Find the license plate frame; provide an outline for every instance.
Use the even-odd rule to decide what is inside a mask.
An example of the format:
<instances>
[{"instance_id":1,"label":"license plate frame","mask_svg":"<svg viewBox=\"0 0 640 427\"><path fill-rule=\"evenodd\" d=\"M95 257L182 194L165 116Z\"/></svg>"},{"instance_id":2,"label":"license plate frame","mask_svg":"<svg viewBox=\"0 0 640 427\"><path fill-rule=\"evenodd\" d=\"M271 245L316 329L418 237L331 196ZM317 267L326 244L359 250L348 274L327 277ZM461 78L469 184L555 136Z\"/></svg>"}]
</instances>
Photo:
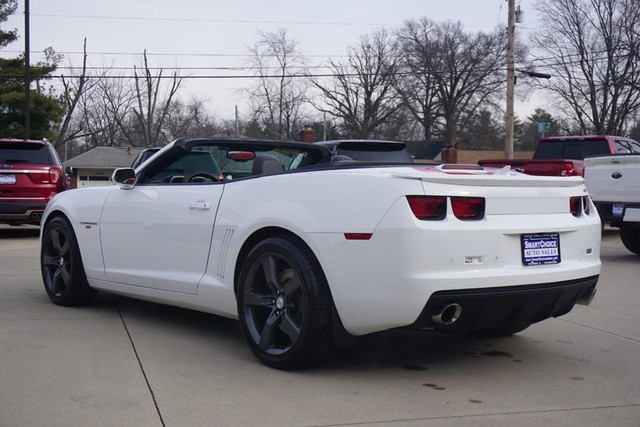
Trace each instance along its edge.
<instances>
[{"instance_id":1,"label":"license plate frame","mask_svg":"<svg viewBox=\"0 0 640 427\"><path fill-rule=\"evenodd\" d=\"M559 233L538 233L534 234L525 234L521 235L521 252L522 262L524 266L548 265L553 264L559 264L561 261L560 238Z\"/></svg>"},{"instance_id":2,"label":"license plate frame","mask_svg":"<svg viewBox=\"0 0 640 427\"><path fill-rule=\"evenodd\" d=\"M16 184L17 180L17 178L15 174L0 174L0 184L4 184L11 185Z\"/></svg>"}]
</instances>

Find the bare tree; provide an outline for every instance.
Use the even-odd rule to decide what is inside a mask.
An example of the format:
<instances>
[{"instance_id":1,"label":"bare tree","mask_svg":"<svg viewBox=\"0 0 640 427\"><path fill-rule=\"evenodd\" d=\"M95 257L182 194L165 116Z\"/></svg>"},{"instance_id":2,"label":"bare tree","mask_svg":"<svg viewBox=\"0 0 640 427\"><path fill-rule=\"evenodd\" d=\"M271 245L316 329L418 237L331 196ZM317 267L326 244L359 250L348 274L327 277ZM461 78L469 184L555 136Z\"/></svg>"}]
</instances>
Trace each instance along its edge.
<instances>
[{"instance_id":1,"label":"bare tree","mask_svg":"<svg viewBox=\"0 0 640 427\"><path fill-rule=\"evenodd\" d=\"M577 122L582 133L611 134L624 134L628 122L636 117L640 108L640 34L637 30L640 24L640 2L636 0L540 0L536 8L545 24L544 30L537 33L532 38L538 53L536 61L552 71L553 77L546 88L564 105L566 113Z\"/></svg>"},{"instance_id":2,"label":"bare tree","mask_svg":"<svg viewBox=\"0 0 640 427\"><path fill-rule=\"evenodd\" d=\"M138 145L135 140L130 140L128 136L131 132L125 131L127 127L127 118L133 109L134 94L131 86L126 79L114 76L99 78L93 91L85 91L80 100L79 114L81 117L81 125L86 135L84 139L85 150L99 146L111 146Z\"/></svg>"},{"instance_id":3,"label":"bare tree","mask_svg":"<svg viewBox=\"0 0 640 427\"><path fill-rule=\"evenodd\" d=\"M97 84L100 78L105 76L92 76L90 79L87 73L87 56L86 37L83 44L83 58L81 71L78 75L66 76L62 75L61 80L63 88L62 100L65 110L65 116L55 136L55 145L57 149L66 148L66 144L70 141L87 136L83 129L81 121L76 113L79 104L85 93L92 90Z\"/></svg>"},{"instance_id":4,"label":"bare tree","mask_svg":"<svg viewBox=\"0 0 640 427\"><path fill-rule=\"evenodd\" d=\"M499 89L505 82L506 55L504 54L505 40L503 33L498 31L487 33L480 32L473 34L465 32L461 22L435 24L432 54L435 56L426 62L427 70L435 80L445 126L444 136L447 145L452 146L457 142L457 130L466 126L478 108L488 108L492 104Z\"/></svg>"},{"instance_id":5,"label":"bare tree","mask_svg":"<svg viewBox=\"0 0 640 427\"><path fill-rule=\"evenodd\" d=\"M182 83L183 79L175 71L170 79L170 86L163 95L161 92L163 79L163 70L159 70L156 76L153 76L149 67L146 51L146 49L143 54L144 69L142 71L142 76L139 75L138 67L134 67L135 99L137 106L133 111L137 124L142 131L144 145L149 146L154 146L167 141L161 141L161 134L167 115L170 110L172 101ZM133 142L129 128L122 128L128 135L127 139Z\"/></svg>"},{"instance_id":6,"label":"bare tree","mask_svg":"<svg viewBox=\"0 0 640 427\"><path fill-rule=\"evenodd\" d=\"M365 138L375 137L381 126L396 113L402 102L396 97L393 90L394 74L397 68L397 58L390 34L385 30L380 30L368 35L362 36L358 45L348 49L349 60L345 63L329 61L329 68L334 76L325 81L315 77L311 79L313 85L320 91L321 103L316 102L316 108L339 119L346 137Z\"/></svg>"},{"instance_id":7,"label":"bare tree","mask_svg":"<svg viewBox=\"0 0 640 427\"><path fill-rule=\"evenodd\" d=\"M196 98L192 98L187 102L183 102L179 100L175 100L167 114L165 122L166 134L169 141L182 136L211 136L221 132L221 127L216 122L213 116L207 112L205 100Z\"/></svg>"},{"instance_id":8,"label":"bare tree","mask_svg":"<svg viewBox=\"0 0 640 427\"><path fill-rule=\"evenodd\" d=\"M270 137L285 139L293 139L295 132L301 127L304 115L302 110L308 85L305 79L301 78L305 73L304 68L306 60L298 48L298 42L289 38L286 29L280 28L275 32L257 32L260 38L251 49L251 58L249 63L255 73L257 84L243 91L249 94L253 116L262 126L266 135Z\"/></svg>"},{"instance_id":9,"label":"bare tree","mask_svg":"<svg viewBox=\"0 0 640 427\"><path fill-rule=\"evenodd\" d=\"M408 112L421 126L423 140L430 140L435 126L443 114L440 101L438 97L438 88L436 79L432 72L435 66L432 62L436 58L434 34L437 25L429 19L422 18L418 20L406 21L397 34L398 49L399 55L398 73L394 82L398 93L402 98Z\"/></svg>"}]
</instances>

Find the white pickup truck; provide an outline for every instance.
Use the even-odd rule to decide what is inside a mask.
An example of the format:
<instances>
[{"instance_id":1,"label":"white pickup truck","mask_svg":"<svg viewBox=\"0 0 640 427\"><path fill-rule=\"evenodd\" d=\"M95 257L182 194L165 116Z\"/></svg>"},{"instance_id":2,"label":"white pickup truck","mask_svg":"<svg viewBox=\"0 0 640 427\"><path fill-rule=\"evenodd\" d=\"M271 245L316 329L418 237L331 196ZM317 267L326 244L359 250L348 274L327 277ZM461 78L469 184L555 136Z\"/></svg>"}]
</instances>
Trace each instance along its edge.
<instances>
[{"instance_id":1,"label":"white pickup truck","mask_svg":"<svg viewBox=\"0 0 640 427\"><path fill-rule=\"evenodd\" d=\"M585 175L586 185L603 223L609 223L615 227L620 227L620 233L622 241L626 248L636 254L640 255L640 155L627 155L623 154L585 158Z\"/></svg>"}]
</instances>

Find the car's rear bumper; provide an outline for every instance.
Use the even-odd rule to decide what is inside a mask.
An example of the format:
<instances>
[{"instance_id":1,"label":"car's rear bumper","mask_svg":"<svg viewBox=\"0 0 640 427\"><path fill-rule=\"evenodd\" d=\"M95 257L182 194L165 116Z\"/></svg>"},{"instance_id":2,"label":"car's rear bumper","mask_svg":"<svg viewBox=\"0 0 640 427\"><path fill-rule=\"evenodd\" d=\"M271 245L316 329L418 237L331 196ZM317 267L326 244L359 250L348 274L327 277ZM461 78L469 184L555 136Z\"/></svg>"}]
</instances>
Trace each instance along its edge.
<instances>
[{"instance_id":1,"label":"car's rear bumper","mask_svg":"<svg viewBox=\"0 0 640 427\"><path fill-rule=\"evenodd\" d=\"M640 221L640 203L627 203L623 202L619 203L607 202L593 202L597 209L602 222L610 223L615 226L619 226L623 222L636 222ZM621 215L615 216L613 213L613 204L624 206Z\"/></svg>"},{"instance_id":2,"label":"car's rear bumper","mask_svg":"<svg viewBox=\"0 0 640 427\"><path fill-rule=\"evenodd\" d=\"M593 296L599 275L578 279L552 283L506 287L439 291L434 293L429 299L421 314L411 328L444 331L466 331L509 328L515 325L527 325L568 313L577 304L588 304ZM451 324L444 324L437 316L444 308L456 303L460 310L457 319L445 319L447 323L452 320Z\"/></svg>"},{"instance_id":3,"label":"car's rear bumper","mask_svg":"<svg viewBox=\"0 0 640 427\"><path fill-rule=\"evenodd\" d=\"M23 202L17 203L0 200L0 223L19 224L39 224L44 210L47 204L48 203L40 201L36 202Z\"/></svg>"}]
</instances>

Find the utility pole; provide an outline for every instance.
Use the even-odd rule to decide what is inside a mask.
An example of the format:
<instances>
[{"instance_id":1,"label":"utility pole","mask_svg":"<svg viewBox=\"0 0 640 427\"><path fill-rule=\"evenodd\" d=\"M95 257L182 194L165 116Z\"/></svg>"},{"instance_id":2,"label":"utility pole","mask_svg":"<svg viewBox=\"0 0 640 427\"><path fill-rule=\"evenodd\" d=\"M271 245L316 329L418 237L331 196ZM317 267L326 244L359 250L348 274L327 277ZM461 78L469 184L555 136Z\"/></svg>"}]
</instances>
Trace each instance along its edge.
<instances>
[{"instance_id":1,"label":"utility pole","mask_svg":"<svg viewBox=\"0 0 640 427\"><path fill-rule=\"evenodd\" d=\"M239 118L238 107L239 106L235 105L235 136L238 137L239 137Z\"/></svg>"},{"instance_id":2,"label":"utility pole","mask_svg":"<svg viewBox=\"0 0 640 427\"><path fill-rule=\"evenodd\" d=\"M513 159L514 153L514 100L515 78L515 0L508 0L508 15L507 38L507 83L506 106L506 114L505 145L504 153L506 158Z\"/></svg>"},{"instance_id":3,"label":"utility pole","mask_svg":"<svg viewBox=\"0 0 640 427\"><path fill-rule=\"evenodd\" d=\"M29 0L25 0L25 68L24 83L25 87L24 98L24 107L25 121L24 138L25 140L29 139L30 135L30 65L30 40L29 36L30 32L29 27Z\"/></svg>"}]
</instances>

